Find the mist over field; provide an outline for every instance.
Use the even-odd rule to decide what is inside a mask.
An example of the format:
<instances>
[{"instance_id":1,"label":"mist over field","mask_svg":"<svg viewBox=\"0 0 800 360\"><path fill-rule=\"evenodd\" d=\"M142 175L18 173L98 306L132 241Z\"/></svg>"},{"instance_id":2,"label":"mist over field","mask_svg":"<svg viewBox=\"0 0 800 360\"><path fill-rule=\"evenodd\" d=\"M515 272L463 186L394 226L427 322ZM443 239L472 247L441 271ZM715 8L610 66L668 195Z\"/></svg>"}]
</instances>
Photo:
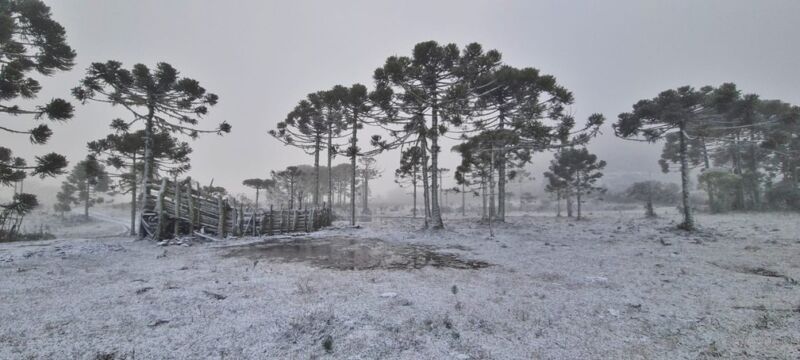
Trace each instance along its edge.
<instances>
[{"instance_id":1,"label":"mist over field","mask_svg":"<svg viewBox=\"0 0 800 360\"><path fill-rule=\"evenodd\" d=\"M268 177L269 171L312 161L300 151L290 150L266 135L305 94L338 84L371 83L373 72L389 55L407 55L417 42L429 40L463 45L473 42L501 51L505 63L520 67L531 66L551 75L575 94L576 102L569 109L580 120L597 111L612 120L637 100L680 85L705 86L735 81L744 91L799 104L796 88L800 50L790 45L798 35L792 24L799 5L791 1L755 4L750 1L681 1L666 3L651 1L618 1L608 5L591 2L507 2L500 6L490 2L450 3L352 1L338 4L318 1L237 3L169 1L105 2L87 1L51 1L47 3L67 31L68 42L78 51L73 70L42 79L43 89L38 98L67 97L92 62L114 59L128 66L141 62L151 66L160 61L172 63L185 75L199 79L206 88L220 96L220 102L207 117L209 126L227 119L235 129L226 137L206 136L193 142L192 169L188 175L244 193L243 177ZM617 140L608 123L590 148L609 163L606 173L624 186L635 181L623 179L628 171L638 180L651 176L659 180L658 147ZM64 153L74 162L85 156L84 142L105 136L110 120L125 113L99 103L77 107L74 120L57 126L47 148ZM400 156L395 151L377 157L388 175L376 180L375 192L381 194L393 189L392 173ZM26 156L47 152L43 148L30 146L25 138L5 136L3 143L10 142ZM543 172L552 155L544 153L534 156L535 173ZM452 142L444 146L445 167L454 168L459 157L449 151ZM52 190L58 189L59 179L46 181ZM531 191L541 191L543 183L531 184ZM678 182L675 174L663 179Z\"/></svg>"}]
</instances>

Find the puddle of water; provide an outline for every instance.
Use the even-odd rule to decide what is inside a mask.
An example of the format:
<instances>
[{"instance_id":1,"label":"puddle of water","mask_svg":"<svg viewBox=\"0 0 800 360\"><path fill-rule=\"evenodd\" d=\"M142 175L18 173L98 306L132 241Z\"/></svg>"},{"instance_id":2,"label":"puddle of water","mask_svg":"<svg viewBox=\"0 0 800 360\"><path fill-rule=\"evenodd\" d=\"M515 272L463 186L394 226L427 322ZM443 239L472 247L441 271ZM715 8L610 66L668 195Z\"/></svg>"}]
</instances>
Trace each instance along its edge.
<instances>
[{"instance_id":1,"label":"puddle of water","mask_svg":"<svg viewBox=\"0 0 800 360\"><path fill-rule=\"evenodd\" d=\"M234 247L231 251L223 256L230 257L246 257L254 260L261 259L272 259L285 262L307 262L318 267L341 270L360 270L383 269L397 270L410 269L420 269L427 266L436 268L477 269L488 267L488 262L464 259L455 254L437 252L433 247L414 245L393 245L377 239L358 239L339 237L322 239L302 238L296 238L286 241L269 241Z\"/></svg>"}]
</instances>

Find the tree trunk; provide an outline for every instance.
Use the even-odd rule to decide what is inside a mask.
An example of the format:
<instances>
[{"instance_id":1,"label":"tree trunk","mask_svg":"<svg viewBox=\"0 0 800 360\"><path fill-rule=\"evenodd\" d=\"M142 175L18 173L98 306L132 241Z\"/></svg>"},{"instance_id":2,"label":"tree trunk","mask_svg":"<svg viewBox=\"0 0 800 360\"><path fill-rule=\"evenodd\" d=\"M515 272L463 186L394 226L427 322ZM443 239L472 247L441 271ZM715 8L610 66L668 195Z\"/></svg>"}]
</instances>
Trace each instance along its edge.
<instances>
[{"instance_id":1,"label":"tree trunk","mask_svg":"<svg viewBox=\"0 0 800 360\"><path fill-rule=\"evenodd\" d=\"M482 177L481 182L481 186L482 204L481 219L484 221L488 221L487 210L487 200L486 179Z\"/></svg>"},{"instance_id":2,"label":"tree trunk","mask_svg":"<svg viewBox=\"0 0 800 360\"><path fill-rule=\"evenodd\" d=\"M497 220L503 222L505 221L506 197L506 169L505 154L504 150L505 144L501 142L498 147L497 167L498 169L498 199ZM501 112L499 116L499 122L498 126L500 130L504 130L504 125L505 115Z\"/></svg>"},{"instance_id":3,"label":"tree trunk","mask_svg":"<svg viewBox=\"0 0 800 360\"><path fill-rule=\"evenodd\" d=\"M753 209L759 209L761 204L761 199L758 169L757 150L754 143L755 139L751 136L749 148L750 156L750 170L749 179L751 190L753 205Z\"/></svg>"},{"instance_id":4,"label":"tree trunk","mask_svg":"<svg viewBox=\"0 0 800 360\"><path fill-rule=\"evenodd\" d=\"M294 178L291 178L290 180L289 209L294 209L294 198L295 194L294 187Z\"/></svg>"},{"instance_id":5,"label":"tree trunk","mask_svg":"<svg viewBox=\"0 0 800 360\"><path fill-rule=\"evenodd\" d=\"M654 207L653 204L652 199L648 199L646 202L645 206L646 212L646 217L651 218L656 217L656 215L654 211Z\"/></svg>"},{"instance_id":6,"label":"tree trunk","mask_svg":"<svg viewBox=\"0 0 800 360\"><path fill-rule=\"evenodd\" d=\"M174 207L174 219L173 234L174 238L178 238L180 234L181 198L181 185L178 179L177 173L173 176L174 186L174 193L173 197ZM241 216L241 212L239 212L238 216Z\"/></svg>"},{"instance_id":7,"label":"tree trunk","mask_svg":"<svg viewBox=\"0 0 800 360\"><path fill-rule=\"evenodd\" d=\"M89 203L91 196L91 188L87 180L85 183L85 190L86 188L85 194L86 194L84 198L84 215L85 219L89 220L89 211L88 213L89 207Z\"/></svg>"},{"instance_id":8,"label":"tree trunk","mask_svg":"<svg viewBox=\"0 0 800 360\"><path fill-rule=\"evenodd\" d=\"M356 211L355 187L356 181L356 171L357 149L357 129L358 125L357 114L354 114L353 127L353 132L351 142L351 158L352 174L350 187L351 195L351 205L351 226L355 226L356 220L355 221Z\"/></svg>"},{"instance_id":9,"label":"tree trunk","mask_svg":"<svg viewBox=\"0 0 800 360\"><path fill-rule=\"evenodd\" d=\"M493 147L490 151L490 160L489 183L489 222L493 221L496 217L495 196L495 182L494 178L495 162L495 155Z\"/></svg>"},{"instance_id":10,"label":"tree trunk","mask_svg":"<svg viewBox=\"0 0 800 360\"><path fill-rule=\"evenodd\" d=\"M297 193L297 200L298 210L302 210L303 208L303 203L305 195L304 191L301 188Z\"/></svg>"},{"instance_id":11,"label":"tree trunk","mask_svg":"<svg viewBox=\"0 0 800 360\"><path fill-rule=\"evenodd\" d=\"M134 152L132 157L131 176L131 202L130 221L131 219L130 228L130 235L135 237L136 233L136 224L137 202L137 190L136 167L136 153Z\"/></svg>"},{"instance_id":12,"label":"tree trunk","mask_svg":"<svg viewBox=\"0 0 800 360\"><path fill-rule=\"evenodd\" d=\"M493 175L489 175L489 188L488 192L489 192L488 198L489 208L489 219L496 219L497 215L496 201L495 196L495 183Z\"/></svg>"},{"instance_id":13,"label":"tree trunk","mask_svg":"<svg viewBox=\"0 0 800 360\"><path fill-rule=\"evenodd\" d=\"M565 190L566 202L567 217L572 217L573 215L573 207L572 192L571 190L568 186Z\"/></svg>"},{"instance_id":14,"label":"tree trunk","mask_svg":"<svg viewBox=\"0 0 800 360\"><path fill-rule=\"evenodd\" d=\"M647 186L647 198L645 203L646 217L648 218L652 218L656 217L653 204L653 183L648 181Z\"/></svg>"},{"instance_id":15,"label":"tree trunk","mask_svg":"<svg viewBox=\"0 0 800 360\"><path fill-rule=\"evenodd\" d=\"M413 202L412 215L415 220L417 216L417 165L413 165L412 176L413 198Z\"/></svg>"},{"instance_id":16,"label":"tree trunk","mask_svg":"<svg viewBox=\"0 0 800 360\"><path fill-rule=\"evenodd\" d=\"M582 199L581 195L582 195L580 179L580 172L577 172L576 175L577 184L576 189L577 214L577 220L581 220L582 218L582 212L581 214L582 206Z\"/></svg>"},{"instance_id":17,"label":"tree trunk","mask_svg":"<svg viewBox=\"0 0 800 360\"><path fill-rule=\"evenodd\" d=\"M424 228L428 228L430 225L431 214L430 199L430 185L429 180L428 161L427 142L424 136L421 140L422 148L422 157L423 161L422 168L423 195L424 205Z\"/></svg>"},{"instance_id":18,"label":"tree trunk","mask_svg":"<svg viewBox=\"0 0 800 360\"><path fill-rule=\"evenodd\" d=\"M438 155L439 151L438 140L439 133L438 124L438 106L436 96L434 95L431 107L432 111L431 134L431 213L432 229L443 229L444 227L439 204L438 191L439 187L438 174Z\"/></svg>"},{"instance_id":19,"label":"tree trunk","mask_svg":"<svg viewBox=\"0 0 800 360\"><path fill-rule=\"evenodd\" d=\"M709 208L713 213L713 210L716 206L714 193L713 189L713 185L709 182L707 184L706 191L708 192L709 200ZM707 171L710 167L710 162L706 142L703 136L702 142L704 161L704 169Z\"/></svg>"},{"instance_id":20,"label":"tree trunk","mask_svg":"<svg viewBox=\"0 0 800 360\"><path fill-rule=\"evenodd\" d=\"M736 187L736 194L735 209L740 210L744 209L744 189L742 175L741 159L739 147L739 138L738 134L734 136L733 143L734 144L733 149L732 160L734 167L734 173L740 177L740 180Z\"/></svg>"},{"instance_id":21,"label":"tree trunk","mask_svg":"<svg viewBox=\"0 0 800 360\"><path fill-rule=\"evenodd\" d=\"M370 213L368 206L368 202L369 190L368 186L369 176L369 170L368 165L365 164L363 171L364 171L362 191L363 198L362 199L362 215L369 215Z\"/></svg>"},{"instance_id":22,"label":"tree trunk","mask_svg":"<svg viewBox=\"0 0 800 360\"><path fill-rule=\"evenodd\" d=\"M314 208L318 208L320 193L320 178L319 163L320 151L321 139L318 135L315 140L314 162L315 182L315 187L313 197L313 202Z\"/></svg>"},{"instance_id":23,"label":"tree trunk","mask_svg":"<svg viewBox=\"0 0 800 360\"><path fill-rule=\"evenodd\" d=\"M462 217L464 217L466 216L465 211L465 201L466 197L465 190L465 186L466 185L462 184L461 191L462 198L462 202L461 209Z\"/></svg>"},{"instance_id":24,"label":"tree trunk","mask_svg":"<svg viewBox=\"0 0 800 360\"><path fill-rule=\"evenodd\" d=\"M560 190L556 192L557 202L557 217L561 217L561 199L562 195Z\"/></svg>"},{"instance_id":25,"label":"tree trunk","mask_svg":"<svg viewBox=\"0 0 800 360\"><path fill-rule=\"evenodd\" d=\"M688 152L688 148L685 130L685 123L682 122L679 127L680 135L679 137L680 141L680 150L679 148L680 161L682 194L683 214L684 220L680 227L686 230L694 230L694 220L692 215L689 197L689 179Z\"/></svg>"},{"instance_id":26,"label":"tree trunk","mask_svg":"<svg viewBox=\"0 0 800 360\"><path fill-rule=\"evenodd\" d=\"M445 189L444 190L443 172L441 169L438 173L439 175L439 191L440 209L446 208L447 206L447 193Z\"/></svg>"},{"instance_id":27,"label":"tree trunk","mask_svg":"<svg viewBox=\"0 0 800 360\"><path fill-rule=\"evenodd\" d=\"M332 137L333 127L332 129L332 124L329 124L328 133L328 147L327 156L328 178L328 202L329 207L332 207L334 202L333 195L332 165L333 150Z\"/></svg>"},{"instance_id":28,"label":"tree trunk","mask_svg":"<svg viewBox=\"0 0 800 360\"><path fill-rule=\"evenodd\" d=\"M145 125L144 154L144 160L142 176L142 182L139 205L139 213L140 227L138 236L140 239L145 237L146 233L143 228L143 221L142 217L146 209L147 198L149 194L148 182L152 176L153 169L150 168L153 166L153 155L152 146L154 107L149 106Z\"/></svg>"}]
</instances>

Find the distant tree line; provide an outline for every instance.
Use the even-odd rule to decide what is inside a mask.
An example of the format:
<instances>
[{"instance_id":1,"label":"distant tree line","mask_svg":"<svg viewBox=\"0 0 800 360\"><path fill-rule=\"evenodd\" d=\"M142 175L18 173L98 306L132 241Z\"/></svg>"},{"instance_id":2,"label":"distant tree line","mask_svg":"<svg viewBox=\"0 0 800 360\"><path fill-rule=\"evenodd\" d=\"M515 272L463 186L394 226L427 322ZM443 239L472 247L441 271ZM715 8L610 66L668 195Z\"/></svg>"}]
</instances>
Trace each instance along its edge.
<instances>
[{"instance_id":1,"label":"distant tree line","mask_svg":"<svg viewBox=\"0 0 800 360\"><path fill-rule=\"evenodd\" d=\"M416 215L416 190L420 186L425 227L443 228L441 197L449 190L443 188L439 157L442 137L463 142L452 149L462 156L462 162L453 174L459 186L451 190L487 194L497 190L497 196L490 196L493 210L487 216L503 221L506 213L507 184L536 152L584 146L598 131L605 118L598 114L593 115L582 125L578 125L566 108L574 102L572 93L557 83L553 76L542 74L534 68L515 68L502 63L500 53L495 50L485 51L480 44L474 43L461 48L454 44L440 44L434 41L416 44L410 56L391 56L373 72L374 87L371 91L359 83L349 87L338 85L328 90L314 92L305 97L269 134L288 145L297 147L314 156L314 170L313 204L318 206L320 199L319 154L326 153L330 168L331 159L343 152L350 160L350 224L356 221L357 158L396 149L402 153L401 162L395 173L397 181L413 188ZM387 135L372 135L369 149L360 149L358 134L367 125ZM333 199L332 186L329 182L328 203ZM582 181L581 191L588 189Z\"/></svg>"},{"instance_id":2,"label":"distant tree line","mask_svg":"<svg viewBox=\"0 0 800 360\"><path fill-rule=\"evenodd\" d=\"M715 212L735 210L791 209L800 210L799 172L800 156L800 108L778 100L762 100L757 94L743 94L732 82L715 87L707 86L697 89L687 86L662 92L654 98L641 100L634 104L632 111L620 114L614 126L615 133L622 138L649 142L664 141L660 164L664 172L669 172L675 165L681 173L681 201L684 220L680 227L691 231L695 226L689 195L691 188L690 173L693 168L701 168L697 184L708 194L710 209Z\"/></svg>"},{"instance_id":3,"label":"distant tree line","mask_svg":"<svg viewBox=\"0 0 800 360\"><path fill-rule=\"evenodd\" d=\"M595 113L579 123L571 113L575 96L554 77L531 67L514 67L503 63L501 53L474 43L462 47L429 41L416 44L409 55L389 57L373 71L372 88L361 84L339 85L307 94L268 134L313 156L313 164L292 166L270 172L268 178L247 179L242 183L256 191L255 209L261 196L289 208L327 205L348 208L350 222L355 225L357 200L361 196L361 213L369 214L370 181L381 175L372 157L384 151L399 151L401 160L393 174L399 185L412 188L416 217L418 188L421 193L421 213L426 228L443 229L442 198L449 193L461 192L463 214L466 194L482 197L483 220L504 221L508 210L509 182L518 180L535 153L550 152L555 156L545 174L547 191L555 196L559 212L563 200L569 216L583 217L581 205L588 195L605 191L598 182L607 163L586 149L606 119ZM665 173L677 168L681 175L680 198L684 230L696 227L689 196L692 187L691 170L701 169L695 185L707 193L711 211L786 209L800 210L800 108L782 101L761 99L758 95L742 93L733 83L714 87L679 87L636 102L630 111L619 114L612 128L620 138L650 142L664 141L660 164ZM150 184L162 177L176 178L190 169L191 146L183 138L195 139L203 133L230 133L231 125L224 121L211 128L200 124L220 99L191 78L184 77L170 64L124 66L118 61L92 62L71 95L81 103L96 102L122 109L127 115L111 121L109 135L87 143L88 157L74 166L57 196L56 210L62 214L80 205L87 216L89 207L102 201L102 193L131 194L131 233L137 220L146 214ZM0 111L10 123L0 125L2 132L28 137L32 144L46 144L52 135L51 123L71 120L75 110L71 102L58 98L30 107L21 106L41 92L41 84L32 75L48 76L73 69L76 53L66 42L66 30L51 18L50 9L40 0L0 0ZM40 203L35 195L23 192L27 176L53 177L64 174L70 163L56 151L24 160L5 144L0 146L0 186L14 187L12 199L0 205L0 238L14 236L26 215ZM451 172L457 186L445 190L440 156L445 138L459 143L450 150L461 156L460 164ZM644 202L649 216L663 189L652 182L631 187L628 196ZM208 194L230 196L226 189L212 183L201 188ZM48 120L26 128L17 119ZM368 128L383 135L363 136ZM348 162L333 164L338 155ZM520 191L520 201L532 197ZM369 147L359 146L368 139Z\"/></svg>"},{"instance_id":4,"label":"distant tree line","mask_svg":"<svg viewBox=\"0 0 800 360\"><path fill-rule=\"evenodd\" d=\"M352 170L351 163L342 163L334 166L329 170L328 166L300 165L293 165L280 170L271 170L269 178L251 178L243 180L242 184L256 191L255 196L254 208L259 208L258 200L263 193L263 198L268 200L264 204L281 208L294 209L300 209L317 206L314 202L318 201L317 192L329 194L330 202L320 203L318 206L324 206L345 208L349 206L350 192L350 185ZM362 195L362 210L368 209L369 190L368 185L370 180L380 177L381 173L375 166L375 160L370 157L359 158L359 164L356 169L358 176L356 182L356 195Z\"/></svg>"}]
</instances>

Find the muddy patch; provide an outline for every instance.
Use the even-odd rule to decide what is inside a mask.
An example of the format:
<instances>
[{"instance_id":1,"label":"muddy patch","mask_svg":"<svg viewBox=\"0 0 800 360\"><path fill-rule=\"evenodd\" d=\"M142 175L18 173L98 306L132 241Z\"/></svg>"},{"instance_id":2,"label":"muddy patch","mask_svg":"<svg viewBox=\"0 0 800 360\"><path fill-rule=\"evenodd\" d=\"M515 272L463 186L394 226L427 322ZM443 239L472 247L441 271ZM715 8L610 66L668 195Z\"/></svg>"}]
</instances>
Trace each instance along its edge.
<instances>
[{"instance_id":1,"label":"muddy patch","mask_svg":"<svg viewBox=\"0 0 800 360\"><path fill-rule=\"evenodd\" d=\"M336 237L323 239L297 238L280 241L272 240L233 247L222 256L229 257L245 257L254 260L267 259L286 262L306 262L318 267L339 270L358 270L387 269L391 270L418 269L429 266L435 268L478 269L488 267L488 263L481 261L465 259L456 254L443 252L433 247L418 245L395 245L376 239L359 239Z\"/></svg>"}]
</instances>

